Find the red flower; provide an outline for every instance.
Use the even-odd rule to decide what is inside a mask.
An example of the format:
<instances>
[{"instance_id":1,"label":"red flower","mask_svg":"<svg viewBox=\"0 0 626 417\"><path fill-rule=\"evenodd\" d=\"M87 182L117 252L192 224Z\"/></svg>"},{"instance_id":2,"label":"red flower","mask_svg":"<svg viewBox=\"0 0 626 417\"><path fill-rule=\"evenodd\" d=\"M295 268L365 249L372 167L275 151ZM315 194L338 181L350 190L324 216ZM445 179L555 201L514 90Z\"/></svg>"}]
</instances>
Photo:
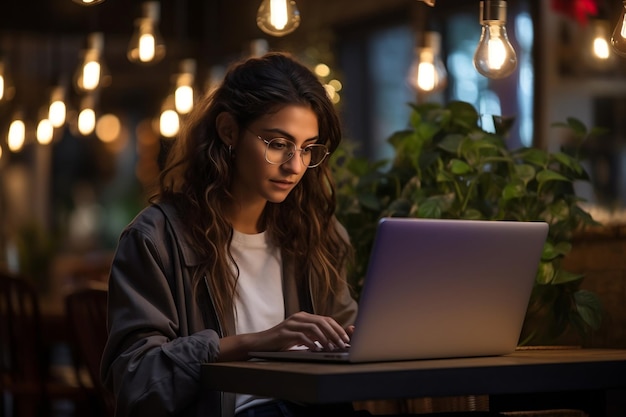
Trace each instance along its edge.
<instances>
[{"instance_id":1,"label":"red flower","mask_svg":"<svg viewBox=\"0 0 626 417\"><path fill-rule=\"evenodd\" d=\"M576 19L581 25L587 25L588 17L597 15L598 11L598 0L552 0L552 6L553 10L564 14L569 17Z\"/></svg>"}]
</instances>

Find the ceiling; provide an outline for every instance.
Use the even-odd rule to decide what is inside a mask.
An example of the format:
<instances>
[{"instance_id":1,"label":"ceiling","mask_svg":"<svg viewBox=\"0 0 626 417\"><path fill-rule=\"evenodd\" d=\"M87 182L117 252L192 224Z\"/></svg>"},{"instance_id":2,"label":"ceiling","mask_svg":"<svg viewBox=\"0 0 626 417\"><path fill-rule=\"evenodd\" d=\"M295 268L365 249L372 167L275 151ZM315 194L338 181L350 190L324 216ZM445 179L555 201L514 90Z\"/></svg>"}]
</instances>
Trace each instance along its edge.
<instances>
[{"instance_id":1,"label":"ceiling","mask_svg":"<svg viewBox=\"0 0 626 417\"><path fill-rule=\"evenodd\" d=\"M305 48L312 37L330 27L345 26L353 22L369 23L375 17L390 13L404 13L418 3L414 0L296 0L303 19L301 25L295 32L282 38L271 38L256 27L255 19L260 0L160 0L161 19L159 27L166 43L167 51L165 60L150 66L140 66L127 61L126 49L133 31L134 20L142 14L142 2L135 0L109 0L94 6L81 6L69 0L4 1L0 15L0 48L10 80L16 89L13 100L0 108L3 123L13 109L18 107L26 113L26 118L37 119L37 110L48 102L52 86L60 84L69 86L78 64L80 53L87 45L87 36L93 32L102 32L104 36L104 61L111 76L111 84L99 92L99 103L102 111L117 111L131 109L148 114L158 112L162 100L171 88L170 81L183 58L195 58L198 64L198 79L206 78L211 65L224 63L245 53L253 39L264 38L268 40L271 49L282 49L297 52L299 48ZM79 93L70 89L76 107L80 98Z\"/></svg>"}]
</instances>

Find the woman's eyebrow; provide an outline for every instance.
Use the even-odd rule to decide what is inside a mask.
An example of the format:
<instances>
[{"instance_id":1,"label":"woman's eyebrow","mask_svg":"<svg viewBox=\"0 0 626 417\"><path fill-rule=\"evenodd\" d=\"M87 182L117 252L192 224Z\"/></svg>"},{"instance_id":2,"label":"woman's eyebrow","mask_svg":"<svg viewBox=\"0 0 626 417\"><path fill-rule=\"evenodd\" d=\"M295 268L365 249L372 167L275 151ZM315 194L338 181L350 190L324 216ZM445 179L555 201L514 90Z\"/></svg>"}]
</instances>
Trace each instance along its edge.
<instances>
[{"instance_id":1,"label":"woman's eyebrow","mask_svg":"<svg viewBox=\"0 0 626 417\"><path fill-rule=\"evenodd\" d=\"M266 134L271 135L277 135L273 137L283 137L290 140L291 141L295 142L295 137L289 133L279 128L267 128L269 129L265 129L261 130ZM313 142L317 142L319 140L319 136L314 136L316 137L309 138L304 140L303 143Z\"/></svg>"}]
</instances>

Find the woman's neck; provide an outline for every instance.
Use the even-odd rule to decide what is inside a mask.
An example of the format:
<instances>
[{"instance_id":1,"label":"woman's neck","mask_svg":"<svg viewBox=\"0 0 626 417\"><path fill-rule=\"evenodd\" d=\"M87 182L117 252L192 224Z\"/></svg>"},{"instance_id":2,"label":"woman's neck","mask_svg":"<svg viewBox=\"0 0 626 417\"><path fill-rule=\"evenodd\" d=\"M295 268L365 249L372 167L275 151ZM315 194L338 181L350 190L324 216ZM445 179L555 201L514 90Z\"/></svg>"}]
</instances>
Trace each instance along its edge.
<instances>
[{"instance_id":1,"label":"woman's neck","mask_svg":"<svg viewBox=\"0 0 626 417\"><path fill-rule=\"evenodd\" d=\"M251 204L245 205L235 204L230 211L231 214L230 218L233 228L241 233L250 234L254 234L262 232L260 223L260 219L266 204L264 201L263 204Z\"/></svg>"}]
</instances>

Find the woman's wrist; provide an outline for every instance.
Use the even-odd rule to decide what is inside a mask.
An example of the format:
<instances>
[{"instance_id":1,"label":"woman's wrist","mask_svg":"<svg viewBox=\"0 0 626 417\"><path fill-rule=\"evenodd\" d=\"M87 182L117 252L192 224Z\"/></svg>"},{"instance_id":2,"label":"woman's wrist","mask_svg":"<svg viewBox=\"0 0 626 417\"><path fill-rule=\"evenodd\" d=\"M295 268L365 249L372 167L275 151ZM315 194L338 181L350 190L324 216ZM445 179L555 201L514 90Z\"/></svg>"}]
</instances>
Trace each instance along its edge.
<instances>
[{"instance_id":1,"label":"woman's wrist","mask_svg":"<svg viewBox=\"0 0 626 417\"><path fill-rule=\"evenodd\" d=\"M219 362L243 360L247 360L249 358L248 353L254 349L256 339L259 337L257 333L251 333L249 334L244 334L224 337L220 339L220 353L217 360Z\"/></svg>"}]
</instances>

